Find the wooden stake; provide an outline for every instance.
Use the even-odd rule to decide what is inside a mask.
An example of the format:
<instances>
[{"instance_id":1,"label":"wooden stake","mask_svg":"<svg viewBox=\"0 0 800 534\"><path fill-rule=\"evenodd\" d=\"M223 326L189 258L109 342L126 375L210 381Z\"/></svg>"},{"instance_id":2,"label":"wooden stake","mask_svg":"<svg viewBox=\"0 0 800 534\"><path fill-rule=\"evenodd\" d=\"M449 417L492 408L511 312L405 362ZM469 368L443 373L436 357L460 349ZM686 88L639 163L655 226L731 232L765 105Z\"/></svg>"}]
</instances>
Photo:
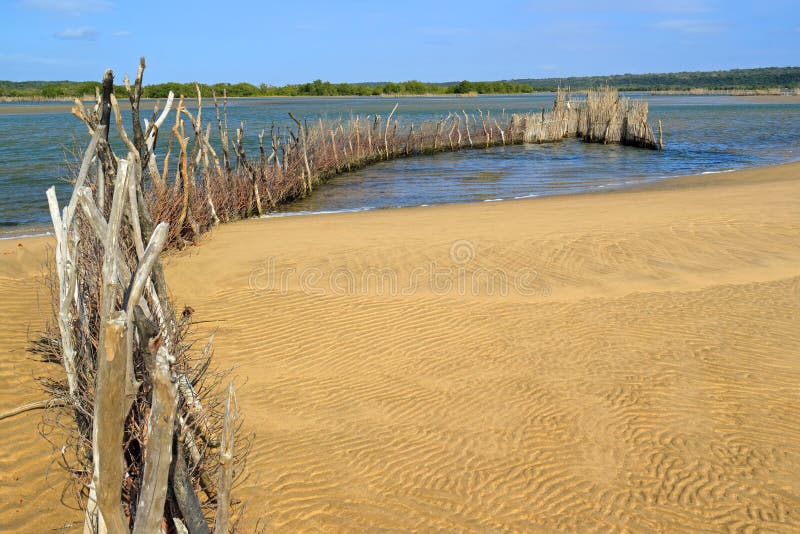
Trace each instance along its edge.
<instances>
[{"instance_id":1,"label":"wooden stake","mask_svg":"<svg viewBox=\"0 0 800 534\"><path fill-rule=\"evenodd\" d=\"M469 118L465 110L462 110L465 120L465 128L467 137L469 144L472 148L473 142L470 131L469 122Z\"/></svg>"},{"instance_id":2,"label":"wooden stake","mask_svg":"<svg viewBox=\"0 0 800 534\"><path fill-rule=\"evenodd\" d=\"M217 509L214 533L219 534L227 534L230 520L230 492L232 488L233 476L234 440L234 435L238 413L238 409L233 384L229 384L225 407L223 427L220 451L220 478L218 486Z\"/></svg>"},{"instance_id":3,"label":"wooden stake","mask_svg":"<svg viewBox=\"0 0 800 534\"><path fill-rule=\"evenodd\" d=\"M308 157L306 133L304 126L290 111L289 114L290 118L298 125L300 135L301 147L303 154L307 180L306 185L307 192L312 192L312 176Z\"/></svg>"},{"instance_id":4,"label":"wooden stake","mask_svg":"<svg viewBox=\"0 0 800 534\"><path fill-rule=\"evenodd\" d=\"M124 424L127 415L125 393L127 358L125 351L128 332L124 312L117 312L104 319L98 355L98 366L95 405L95 435L94 439L96 471L95 481L98 507L109 532L114 533L129 532L129 527L121 508L122 485L124 474L123 448Z\"/></svg>"},{"instance_id":5,"label":"wooden stake","mask_svg":"<svg viewBox=\"0 0 800 534\"><path fill-rule=\"evenodd\" d=\"M399 103L396 103L393 108L388 117L384 134L385 157L388 159L390 154L388 143L388 130L392 120L392 117L399 105Z\"/></svg>"},{"instance_id":6,"label":"wooden stake","mask_svg":"<svg viewBox=\"0 0 800 534\"><path fill-rule=\"evenodd\" d=\"M165 348L161 345L156 354L155 368L150 372L153 388L151 409L148 419L149 434L145 452L145 464L137 510L136 522L133 530L133 534L146 534L158 532L161 526L168 486L170 467L173 458L172 451L174 422L177 406L177 386L173 383L170 365L173 358L168 354Z\"/></svg>"}]
</instances>

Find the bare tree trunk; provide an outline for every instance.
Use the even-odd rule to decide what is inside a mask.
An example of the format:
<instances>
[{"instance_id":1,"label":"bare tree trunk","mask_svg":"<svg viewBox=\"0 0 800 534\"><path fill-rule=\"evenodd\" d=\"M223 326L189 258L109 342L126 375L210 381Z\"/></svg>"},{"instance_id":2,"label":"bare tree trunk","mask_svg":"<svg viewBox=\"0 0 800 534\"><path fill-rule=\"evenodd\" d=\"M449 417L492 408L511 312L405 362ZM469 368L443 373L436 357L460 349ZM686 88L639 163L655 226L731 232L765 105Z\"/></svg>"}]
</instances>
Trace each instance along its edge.
<instances>
[{"instance_id":1,"label":"bare tree trunk","mask_svg":"<svg viewBox=\"0 0 800 534\"><path fill-rule=\"evenodd\" d=\"M391 126L392 117L397 109L400 103L396 103L388 117L384 134L384 139L385 155L386 159L389 159L390 153L388 142L388 131L390 124Z\"/></svg>"},{"instance_id":2,"label":"bare tree trunk","mask_svg":"<svg viewBox=\"0 0 800 534\"><path fill-rule=\"evenodd\" d=\"M357 161L361 157L360 140L360 130L358 122L360 117L356 116L355 121L355 130L356 148L355 153ZM351 150L352 152L352 145Z\"/></svg>"},{"instance_id":3,"label":"bare tree trunk","mask_svg":"<svg viewBox=\"0 0 800 534\"><path fill-rule=\"evenodd\" d=\"M124 82L131 106L131 112L133 135L133 141L138 151L142 165L142 171L146 168L149 155L145 142L144 134L141 126L139 110L139 105L142 94L142 80L144 71L146 66L144 57L141 57L139 66L133 87L131 87L127 74L124 78Z\"/></svg>"},{"instance_id":4,"label":"bare tree trunk","mask_svg":"<svg viewBox=\"0 0 800 534\"><path fill-rule=\"evenodd\" d=\"M502 145L506 144L504 131L503 130L500 125L499 123L495 118L495 124L501 137Z\"/></svg>"},{"instance_id":5,"label":"bare tree trunk","mask_svg":"<svg viewBox=\"0 0 800 534\"><path fill-rule=\"evenodd\" d=\"M147 445L147 454L137 509L137 515L134 534L146 534L158 531L161 525L169 480L169 470L172 459L172 449L174 422L177 405L177 388L172 379L170 364L172 358L163 346L158 348L155 357L155 368L151 370L151 380L153 384L152 405L148 421L148 427L150 435Z\"/></svg>"},{"instance_id":6,"label":"bare tree trunk","mask_svg":"<svg viewBox=\"0 0 800 534\"><path fill-rule=\"evenodd\" d=\"M163 178L159 175L154 150L155 144L157 140L159 130L166 119L171 109L174 99L174 93L170 91L164 108L156 120L148 125L145 137L145 146L147 157L148 167L151 179L158 192L162 192L165 186L167 173L169 154L169 147L167 150L164 160L164 173ZM169 144L171 148L172 139L170 137Z\"/></svg>"},{"instance_id":7,"label":"bare tree trunk","mask_svg":"<svg viewBox=\"0 0 800 534\"><path fill-rule=\"evenodd\" d=\"M219 534L227 534L230 518L229 512L230 498L233 477L234 439L238 409L233 385L229 384L227 398L225 404L224 424L220 449L220 479L218 484L217 509L214 533Z\"/></svg>"},{"instance_id":8,"label":"bare tree trunk","mask_svg":"<svg viewBox=\"0 0 800 534\"><path fill-rule=\"evenodd\" d=\"M110 120L111 106L110 97L113 93L113 74L110 69L105 72L102 82L102 96L98 103L100 115L98 125L103 128L103 138L98 149L99 152L105 153L105 157L98 159L98 178L97 182L98 202L101 211L105 213L106 197L106 188L105 175L114 176L116 170L105 164L112 160L110 147L108 145L108 137Z\"/></svg>"},{"instance_id":9,"label":"bare tree trunk","mask_svg":"<svg viewBox=\"0 0 800 534\"><path fill-rule=\"evenodd\" d=\"M300 136L301 145L306 173L307 180L306 185L306 190L308 194L312 191L312 176L308 158L307 143L307 138L305 129L302 123L290 112L289 113L290 118L298 125Z\"/></svg>"},{"instance_id":10,"label":"bare tree trunk","mask_svg":"<svg viewBox=\"0 0 800 534\"><path fill-rule=\"evenodd\" d=\"M265 183L265 189L271 209L275 209L275 203L273 199L272 194L268 185L267 176L269 167L264 145L263 140L266 131L262 129L262 130L258 137L259 141L260 157L260 163L258 177L263 179ZM258 206L259 214L262 214L258 184L256 177L255 178L256 173L254 171L254 188L257 200L258 200Z\"/></svg>"},{"instance_id":11,"label":"bare tree trunk","mask_svg":"<svg viewBox=\"0 0 800 534\"><path fill-rule=\"evenodd\" d=\"M335 142L336 131L333 129L330 130L331 144L334 158L335 166L335 167L338 172L339 166L339 161L337 152L336 147L336 140Z\"/></svg>"},{"instance_id":12,"label":"bare tree trunk","mask_svg":"<svg viewBox=\"0 0 800 534\"><path fill-rule=\"evenodd\" d=\"M175 181L182 184L182 207L177 221L174 229L179 233L183 230L187 215L188 210L189 190L190 184L189 179L187 159L187 142L183 128L183 122L180 117L183 106L183 99L181 96L176 113L176 123L173 129L173 134L176 138L180 147L180 151L178 159L178 174L181 180L180 182Z\"/></svg>"},{"instance_id":13,"label":"bare tree trunk","mask_svg":"<svg viewBox=\"0 0 800 534\"><path fill-rule=\"evenodd\" d=\"M226 104L227 106L227 96L225 92L224 97L223 105L224 109L224 127L220 116L220 112L216 93L212 91L212 95L214 100L217 122L223 154L223 161L227 175L229 175L231 171L228 136L227 117Z\"/></svg>"},{"instance_id":14,"label":"bare tree trunk","mask_svg":"<svg viewBox=\"0 0 800 534\"><path fill-rule=\"evenodd\" d=\"M97 453L95 460L97 467L96 485L98 506L109 532L129 532L129 527L121 506L121 491L125 468L123 460L123 447L124 425L127 412L125 408L129 405L125 397L125 390L127 359L125 352L127 337L129 333L126 327L124 313L118 312L105 319L100 344L100 352L101 358L98 362L97 385L97 394L95 402L95 420L103 423L96 425L95 438Z\"/></svg>"},{"instance_id":15,"label":"bare tree trunk","mask_svg":"<svg viewBox=\"0 0 800 534\"><path fill-rule=\"evenodd\" d=\"M190 479L182 444L178 436L176 436L173 459L172 488L177 503L190 534L210 534L211 530L205 520L200 503Z\"/></svg>"},{"instance_id":16,"label":"bare tree trunk","mask_svg":"<svg viewBox=\"0 0 800 534\"><path fill-rule=\"evenodd\" d=\"M472 148L473 144L472 138L471 136L469 122L469 118L465 110L462 110L465 120L465 125L466 133L470 147L471 146Z\"/></svg>"},{"instance_id":17,"label":"bare tree trunk","mask_svg":"<svg viewBox=\"0 0 800 534\"><path fill-rule=\"evenodd\" d=\"M100 316L101 326L98 350L93 437L94 482L97 498L97 505L103 522L110 532L127 532L129 528L121 508L121 486L124 474L123 447L124 424L129 406L126 396L128 358L126 352L128 332L124 313L112 311L121 288L117 277L115 250L125 202L129 175L127 161L121 159L108 224L108 231L102 269L102 300L100 306Z\"/></svg>"}]
</instances>

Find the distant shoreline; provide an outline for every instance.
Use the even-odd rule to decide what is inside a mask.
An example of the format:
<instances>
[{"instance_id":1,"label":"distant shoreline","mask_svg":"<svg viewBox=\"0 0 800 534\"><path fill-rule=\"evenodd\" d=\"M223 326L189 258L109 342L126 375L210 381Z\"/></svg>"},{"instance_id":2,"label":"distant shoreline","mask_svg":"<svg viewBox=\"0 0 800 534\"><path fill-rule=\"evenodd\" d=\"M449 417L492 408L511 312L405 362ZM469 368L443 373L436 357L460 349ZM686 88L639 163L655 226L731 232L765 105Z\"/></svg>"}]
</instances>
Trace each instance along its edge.
<instances>
[{"instance_id":1,"label":"distant shoreline","mask_svg":"<svg viewBox=\"0 0 800 534\"><path fill-rule=\"evenodd\" d=\"M791 104L800 103L800 95L741 95L742 100L755 103L768 104Z\"/></svg>"},{"instance_id":2,"label":"distant shoreline","mask_svg":"<svg viewBox=\"0 0 800 534\"><path fill-rule=\"evenodd\" d=\"M314 96L310 95L282 96L275 95L263 96L227 97L227 101L270 100L282 100L331 99L343 100L350 99L369 99L382 100L400 98L429 98L433 99L454 98L486 97L537 96L554 94L554 92L540 92L537 93L458 94L383 95L344 95ZM70 111L75 98L31 99L12 97L0 97L0 115L35 113L47 113L61 111ZM154 105L165 100L164 98L142 98L140 109L145 110L152 110ZM187 99L185 106L191 108L196 106L193 94L188 97L184 95ZM94 104L94 98L85 97L79 100L85 104Z\"/></svg>"},{"instance_id":3,"label":"distant shoreline","mask_svg":"<svg viewBox=\"0 0 800 534\"><path fill-rule=\"evenodd\" d=\"M530 93L466 94L372 95L342 95L320 96L303 95L291 96L260 96L228 97L228 101L273 100L335 99L339 100L354 99L391 99L424 98L436 99L455 98L530 96L540 96L552 94L554 92L536 92ZM619 91L625 94L648 94L654 96L731 96L745 99L754 103L775 104L787 104L800 103L800 92L790 94L760 91L731 91L727 92L713 91L703 92L695 90L687 91L655 91L639 90L637 91ZM0 97L0 115L19 114L52 113L71 110L75 98L44 98ZM159 98L150 98L141 100L141 110L152 110L154 105L165 99ZM92 104L95 100L87 97L80 100L85 104ZM577 95L587 92L582 90L571 91ZM189 107L196 105L190 100L185 104Z\"/></svg>"},{"instance_id":4,"label":"distant shoreline","mask_svg":"<svg viewBox=\"0 0 800 534\"><path fill-rule=\"evenodd\" d=\"M377 95L263 95L239 96L227 96L228 101L275 99L313 99L317 98L332 99L354 99L427 98L463 98L486 97L531 96L555 94L555 91L534 91L532 92L498 93L441 93L395 94L389 93ZM724 90L697 88L686 90L630 89L618 89L620 93L631 93L657 95L696 96L768 97L778 99L793 99L800 98L800 87L790 89L780 88L749 90ZM76 97L14 97L2 96L0 100L0 110L2 114L4 108L17 104L26 105L37 105L60 104L65 107L70 108ZM165 99L160 97L142 98L141 103L153 103ZM94 103L94 96L85 95L78 99L84 103ZM574 89L570 93L581 94L587 93L588 89ZM194 98L193 94L184 96L188 98Z\"/></svg>"}]
</instances>

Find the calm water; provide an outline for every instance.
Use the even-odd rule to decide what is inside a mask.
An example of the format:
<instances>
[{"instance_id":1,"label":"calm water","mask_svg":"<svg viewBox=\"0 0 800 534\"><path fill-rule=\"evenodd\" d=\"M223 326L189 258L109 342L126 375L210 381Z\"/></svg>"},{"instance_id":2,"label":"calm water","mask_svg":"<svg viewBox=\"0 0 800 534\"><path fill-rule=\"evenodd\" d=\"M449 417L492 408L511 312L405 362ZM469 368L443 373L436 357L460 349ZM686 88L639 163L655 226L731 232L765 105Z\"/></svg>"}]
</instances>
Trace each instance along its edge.
<instances>
[{"instance_id":1,"label":"calm water","mask_svg":"<svg viewBox=\"0 0 800 534\"><path fill-rule=\"evenodd\" d=\"M800 160L800 104L756 104L734 97L702 96L660 96L638 95L649 100L651 122L661 119L664 124L666 151L658 152L621 147L585 144L572 140L556 144L532 145L473 150L386 162L333 179L307 198L283 207L283 214L481 201L559 194L621 187L671 176L713 172ZM0 103L0 234L18 234L50 224L43 191L55 182L63 199L70 186L63 182L65 151L89 140L84 126L66 110L29 113L1 113L19 107ZM552 105L552 95L431 98L332 98L262 99L235 101L229 104L229 123L232 127L245 120L251 149L255 148L257 132L273 123L288 125L288 111L309 120L373 114L387 115L396 101L400 104L396 115L399 120L418 122L462 109L490 111L494 114L535 110ZM205 107L205 118L213 118L213 108Z\"/></svg>"}]
</instances>

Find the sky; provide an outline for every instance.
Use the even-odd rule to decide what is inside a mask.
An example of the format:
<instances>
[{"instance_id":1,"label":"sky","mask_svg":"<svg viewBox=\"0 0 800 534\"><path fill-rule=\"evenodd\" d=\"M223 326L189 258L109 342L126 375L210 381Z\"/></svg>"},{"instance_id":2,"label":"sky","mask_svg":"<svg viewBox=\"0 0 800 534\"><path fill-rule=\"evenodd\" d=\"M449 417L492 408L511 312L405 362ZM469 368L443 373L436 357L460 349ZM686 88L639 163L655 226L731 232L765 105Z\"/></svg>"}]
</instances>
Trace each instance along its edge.
<instances>
[{"instance_id":1,"label":"sky","mask_svg":"<svg viewBox=\"0 0 800 534\"><path fill-rule=\"evenodd\" d=\"M232 82L278 85L322 79L333 82L487 80L703 70L800 65L800 0L604 0L385 1L377 0L282 1L266 0L223 1L25 0L0 0L0 80L97 80L107 67L134 76L140 55L147 58L146 84L169 81Z\"/></svg>"}]
</instances>

